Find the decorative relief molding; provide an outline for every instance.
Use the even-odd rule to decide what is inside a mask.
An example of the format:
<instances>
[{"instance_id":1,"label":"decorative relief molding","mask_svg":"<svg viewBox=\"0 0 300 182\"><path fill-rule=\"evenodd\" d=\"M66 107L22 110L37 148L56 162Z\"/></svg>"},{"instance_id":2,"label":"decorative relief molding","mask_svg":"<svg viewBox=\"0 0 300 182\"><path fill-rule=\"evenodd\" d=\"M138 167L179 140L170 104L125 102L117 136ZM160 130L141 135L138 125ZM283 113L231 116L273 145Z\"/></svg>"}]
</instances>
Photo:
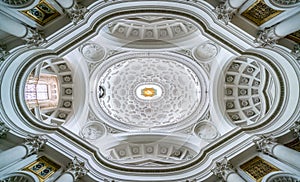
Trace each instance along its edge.
<instances>
[{"instance_id":1,"label":"decorative relief molding","mask_svg":"<svg viewBox=\"0 0 300 182\"><path fill-rule=\"evenodd\" d=\"M102 61L106 56L106 51L104 47L96 43L92 42L88 42L86 43L85 43L81 46L80 46L79 50L83 57L89 62L95 63L98 62Z\"/></svg>"},{"instance_id":2,"label":"decorative relief molding","mask_svg":"<svg viewBox=\"0 0 300 182\"><path fill-rule=\"evenodd\" d=\"M193 57L200 63L204 62L208 62L210 61L217 56L220 50L220 47L214 43L210 41L206 41L195 47L192 52Z\"/></svg>"},{"instance_id":3,"label":"decorative relief molding","mask_svg":"<svg viewBox=\"0 0 300 182\"><path fill-rule=\"evenodd\" d=\"M282 12L282 11L272 9L272 8L267 5L264 1L265 0L257 0L255 3L242 13L243 16L247 18L258 26L262 25L264 23L273 18Z\"/></svg>"},{"instance_id":4,"label":"decorative relief molding","mask_svg":"<svg viewBox=\"0 0 300 182\"><path fill-rule=\"evenodd\" d=\"M240 166L241 169L253 179L256 181L261 181L263 177L270 173L275 171L279 171L280 169L269 163L261 158L257 156L253 158Z\"/></svg>"},{"instance_id":5,"label":"decorative relief molding","mask_svg":"<svg viewBox=\"0 0 300 182\"><path fill-rule=\"evenodd\" d=\"M254 42L259 44L260 47L264 47L268 46L273 47L277 42L277 40L281 38L281 37L275 34L275 27L270 27L266 28L264 30L260 30L258 31L258 35Z\"/></svg>"},{"instance_id":6,"label":"decorative relief molding","mask_svg":"<svg viewBox=\"0 0 300 182\"><path fill-rule=\"evenodd\" d=\"M93 122L89 122L84 125L81 130L81 132L80 132L83 138L89 140L96 140L100 138L106 134L106 129L105 125L99 122L95 121Z\"/></svg>"},{"instance_id":7,"label":"decorative relief molding","mask_svg":"<svg viewBox=\"0 0 300 182\"><path fill-rule=\"evenodd\" d=\"M221 178L226 181L229 174L234 173L236 173L234 167L233 169L233 165L228 161L226 157L224 157L224 159L220 162L216 162L216 166L212 169L213 174L220 178Z\"/></svg>"},{"instance_id":8,"label":"decorative relief molding","mask_svg":"<svg viewBox=\"0 0 300 182\"><path fill-rule=\"evenodd\" d=\"M5 125L6 124L0 121L0 138L4 138L9 131L10 129Z\"/></svg>"},{"instance_id":9,"label":"decorative relief molding","mask_svg":"<svg viewBox=\"0 0 300 182\"><path fill-rule=\"evenodd\" d=\"M77 158L76 156L75 156L72 161L72 162L68 164L66 172L68 172L72 174L75 180L75 181L80 178L86 175L89 171L85 166L85 163L84 162L80 162Z\"/></svg>"},{"instance_id":10,"label":"decorative relief molding","mask_svg":"<svg viewBox=\"0 0 300 182\"><path fill-rule=\"evenodd\" d=\"M25 138L25 142L23 144L27 149L27 156L34 154L38 154L39 151L43 149L44 146L47 141L47 139L43 137L45 136L39 135L32 135Z\"/></svg>"},{"instance_id":11,"label":"decorative relief molding","mask_svg":"<svg viewBox=\"0 0 300 182\"><path fill-rule=\"evenodd\" d=\"M227 0L223 3L222 3L216 7L214 11L217 15L217 17L218 19L223 21L226 25L230 22L231 22L231 21L237 10L237 9L232 8L230 5L228 0Z\"/></svg>"},{"instance_id":12,"label":"decorative relief molding","mask_svg":"<svg viewBox=\"0 0 300 182\"><path fill-rule=\"evenodd\" d=\"M42 31L33 28L27 27L27 35L23 38L22 39L26 41L27 48L28 47L37 47L42 46L40 45L47 42L43 35Z\"/></svg>"},{"instance_id":13,"label":"decorative relief molding","mask_svg":"<svg viewBox=\"0 0 300 182\"><path fill-rule=\"evenodd\" d=\"M76 25L79 21L84 19L84 16L87 12L88 11L87 8L81 5L76 2L74 2L73 6L71 8L65 9L67 16L70 18L74 25Z\"/></svg>"},{"instance_id":14,"label":"decorative relief molding","mask_svg":"<svg viewBox=\"0 0 300 182\"><path fill-rule=\"evenodd\" d=\"M260 135L258 138L253 140L253 141L256 145L258 151L273 156L273 148L277 145L279 144L277 143L275 138L272 137L272 135Z\"/></svg>"},{"instance_id":15,"label":"decorative relief molding","mask_svg":"<svg viewBox=\"0 0 300 182\"><path fill-rule=\"evenodd\" d=\"M208 121L201 121L194 126L193 130L194 134L204 140L208 140L209 141L217 139L218 136L220 135L217 129L214 124Z\"/></svg>"}]
</instances>

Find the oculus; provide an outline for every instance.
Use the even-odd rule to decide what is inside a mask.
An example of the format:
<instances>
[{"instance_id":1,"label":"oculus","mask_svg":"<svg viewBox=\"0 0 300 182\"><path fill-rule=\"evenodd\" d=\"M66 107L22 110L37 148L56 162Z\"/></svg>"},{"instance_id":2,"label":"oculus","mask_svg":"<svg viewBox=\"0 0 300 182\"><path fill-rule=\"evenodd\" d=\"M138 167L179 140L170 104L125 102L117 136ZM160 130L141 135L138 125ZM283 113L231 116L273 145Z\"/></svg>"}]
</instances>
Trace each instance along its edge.
<instances>
[{"instance_id":1,"label":"oculus","mask_svg":"<svg viewBox=\"0 0 300 182\"><path fill-rule=\"evenodd\" d=\"M139 99L151 101L157 99L161 97L163 93L163 89L159 86L154 84L141 84L143 85L139 85L136 89L136 95Z\"/></svg>"}]
</instances>

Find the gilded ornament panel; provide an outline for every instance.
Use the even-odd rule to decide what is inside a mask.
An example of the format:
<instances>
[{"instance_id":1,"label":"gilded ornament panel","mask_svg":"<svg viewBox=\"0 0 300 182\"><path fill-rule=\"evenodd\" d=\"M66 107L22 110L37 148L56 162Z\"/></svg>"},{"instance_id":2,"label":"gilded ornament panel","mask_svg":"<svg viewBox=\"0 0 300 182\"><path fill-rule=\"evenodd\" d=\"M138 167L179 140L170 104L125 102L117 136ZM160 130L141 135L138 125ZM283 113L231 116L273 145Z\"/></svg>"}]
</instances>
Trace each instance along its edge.
<instances>
[{"instance_id":1,"label":"gilded ornament panel","mask_svg":"<svg viewBox=\"0 0 300 182\"><path fill-rule=\"evenodd\" d=\"M259 26L281 13L283 11L275 10L270 7L262 0L258 0L246 10L242 13L242 15L254 23Z\"/></svg>"},{"instance_id":2,"label":"gilded ornament panel","mask_svg":"<svg viewBox=\"0 0 300 182\"><path fill-rule=\"evenodd\" d=\"M45 181L57 171L60 167L60 166L49 159L47 157L43 156L39 158L38 159L22 169L24 171L28 171L33 173L39 178L40 182L44 182Z\"/></svg>"},{"instance_id":3,"label":"gilded ornament panel","mask_svg":"<svg viewBox=\"0 0 300 182\"><path fill-rule=\"evenodd\" d=\"M258 182L260 182L264 176L270 173L275 171L279 171L280 169L269 163L263 159L257 156L255 156L255 157L245 163L240 166L241 169L246 173L253 179Z\"/></svg>"},{"instance_id":4,"label":"gilded ornament panel","mask_svg":"<svg viewBox=\"0 0 300 182\"><path fill-rule=\"evenodd\" d=\"M44 25L59 16L61 16L60 15L55 8L48 3L44 0L42 0L33 8L28 10L22 11L21 12L28 17L41 25Z\"/></svg>"}]
</instances>

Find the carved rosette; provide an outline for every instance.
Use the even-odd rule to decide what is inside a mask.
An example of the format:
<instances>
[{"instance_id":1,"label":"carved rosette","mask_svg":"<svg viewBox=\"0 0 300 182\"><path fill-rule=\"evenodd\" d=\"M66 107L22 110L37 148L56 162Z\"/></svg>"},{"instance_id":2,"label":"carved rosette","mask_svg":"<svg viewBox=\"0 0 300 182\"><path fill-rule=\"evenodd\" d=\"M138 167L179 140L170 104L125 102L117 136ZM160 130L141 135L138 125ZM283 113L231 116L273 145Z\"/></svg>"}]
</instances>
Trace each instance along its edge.
<instances>
[{"instance_id":1,"label":"carved rosette","mask_svg":"<svg viewBox=\"0 0 300 182\"><path fill-rule=\"evenodd\" d=\"M235 173L235 170L232 165L227 159L225 156L224 159L220 162L216 162L216 166L212 169L213 174L226 181L226 180L229 175L229 174L234 173Z\"/></svg>"},{"instance_id":2,"label":"carved rosette","mask_svg":"<svg viewBox=\"0 0 300 182\"><path fill-rule=\"evenodd\" d=\"M32 29L34 28L27 27L27 35L22 39L24 40L28 43L25 44L30 48L31 47L39 47L41 44L46 43L46 40L43 35L42 32L37 29Z\"/></svg>"},{"instance_id":3,"label":"carved rosette","mask_svg":"<svg viewBox=\"0 0 300 182\"><path fill-rule=\"evenodd\" d=\"M264 135L260 135L258 139L254 139L253 141L256 145L258 151L261 152L265 153L269 155L273 155L273 148L277 145L279 145L275 142L277 141L271 136L273 135L267 135L269 136Z\"/></svg>"},{"instance_id":4,"label":"carved rosette","mask_svg":"<svg viewBox=\"0 0 300 182\"><path fill-rule=\"evenodd\" d=\"M263 29L265 30L260 30L258 33L258 37L256 38L254 42L259 44L260 47L264 47L268 46L272 47L278 42L276 41L282 37L276 35L275 31L275 27L269 27L267 28Z\"/></svg>"},{"instance_id":5,"label":"carved rosette","mask_svg":"<svg viewBox=\"0 0 300 182\"><path fill-rule=\"evenodd\" d=\"M5 123L0 122L0 138L5 137L7 133L10 129L5 125Z\"/></svg>"},{"instance_id":6,"label":"carved rosette","mask_svg":"<svg viewBox=\"0 0 300 182\"><path fill-rule=\"evenodd\" d=\"M79 21L84 19L84 15L86 14L87 10L87 8L82 6L75 2L73 6L70 8L66 9L67 16L70 18L74 25L76 25Z\"/></svg>"},{"instance_id":7,"label":"carved rosette","mask_svg":"<svg viewBox=\"0 0 300 182\"><path fill-rule=\"evenodd\" d=\"M293 133L294 135L300 139L300 121L296 121L295 123L290 129Z\"/></svg>"},{"instance_id":8,"label":"carved rosette","mask_svg":"<svg viewBox=\"0 0 300 182\"><path fill-rule=\"evenodd\" d=\"M216 10L214 10L217 15L218 19L222 20L226 25L231 21L237 10L237 9L232 8L229 4L227 0L225 3L219 5L214 9Z\"/></svg>"},{"instance_id":9,"label":"carved rosette","mask_svg":"<svg viewBox=\"0 0 300 182\"><path fill-rule=\"evenodd\" d=\"M83 165L85 165L84 162L80 162L77 158L78 157L74 157L71 163L68 164L67 168L67 172L71 173L73 176L75 180L75 181L79 178L84 176L90 171Z\"/></svg>"},{"instance_id":10,"label":"carved rosette","mask_svg":"<svg viewBox=\"0 0 300 182\"><path fill-rule=\"evenodd\" d=\"M36 154L41 150L42 150L44 146L47 141L48 140L41 135L35 135L33 136L28 136L28 138L26 138L24 143L23 144L27 149L27 156L31 155L32 154Z\"/></svg>"}]
</instances>

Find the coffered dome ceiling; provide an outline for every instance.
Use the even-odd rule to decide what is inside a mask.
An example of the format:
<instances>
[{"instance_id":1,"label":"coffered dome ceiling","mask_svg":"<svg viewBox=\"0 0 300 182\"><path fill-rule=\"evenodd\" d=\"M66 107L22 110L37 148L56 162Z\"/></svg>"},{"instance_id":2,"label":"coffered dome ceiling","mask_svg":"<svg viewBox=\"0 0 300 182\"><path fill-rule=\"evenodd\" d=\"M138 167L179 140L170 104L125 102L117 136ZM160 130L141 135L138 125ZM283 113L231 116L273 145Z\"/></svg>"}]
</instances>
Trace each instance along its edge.
<instances>
[{"instance_id":1,"label":"coffered dome ceiling","mask_svg":"<svg viewBox=\"0 0 300 182\"><path fill-rule=\"evenodd\" d=\"M293 79L297 77L292 67L284 56L272 50L261 48L255 48L251 37L241 30L223 26L211 11L211 7L199 0L196 11L194 6L178 3L175 8L181 9L181 13L176 13L168 1L163 7L168 9L129 11L132 7L130 2L124 2L129 10L125 11L126 7L119 10L124 16L118 14L102 15L102 4L95 5L99 10L90 9L87 21L75 27L61 30L61 34L55 35L48 42L49 49L34 49L27 52L20 52L8 67L3 78L11 81L9 87L3 89L2 94L6 95L5 89L15 88L13 96L7 95L4 109L7 115L21 116L11 119L23 129L33 127L29 131L49 132L53 138L57 137L58 143L82 157L92 166L90 175L96 180L100 176L109 176L113 173L124 181L137 174L146 176L149 181L162 181L152 176L158 171L163 174L162 178L172 181L190 176L204 175L198 178L206 178L210 172L213 158L225 152L232 154L246 146L245 142L253 135L260 133L266 129L276 130L282 117L291 118L294 112L286 109L297 104L297 98L294 102L286 95L298 94L298 87L292 91ZM16 109L6 111L14 103L18 103ZM12 77L11 69L20 68ZM189 16L185 11L194 11ZM14 110L21 114L12 114Z\"/></svg>"},{"instance_id":2,"label":"coffered dome ceiling","mask_svg":"<svg viewBox=\"0 0 300 182\"><path fill-rule=\"evenodd\" d=\"M98 90L95 95L91 95L92 100L96 100L94 112L98 113L99 117L109 125L114 124L122 129L136 129L147 128L153 130L160 130L165 128L178 130L185 124L191 125L204 115L208 105L208 78L205 71L191 59L177 54L163 53L130 53L112 57L99 65L91 79L93 85L92 90Z\"/></svg>"}]
</instances>

